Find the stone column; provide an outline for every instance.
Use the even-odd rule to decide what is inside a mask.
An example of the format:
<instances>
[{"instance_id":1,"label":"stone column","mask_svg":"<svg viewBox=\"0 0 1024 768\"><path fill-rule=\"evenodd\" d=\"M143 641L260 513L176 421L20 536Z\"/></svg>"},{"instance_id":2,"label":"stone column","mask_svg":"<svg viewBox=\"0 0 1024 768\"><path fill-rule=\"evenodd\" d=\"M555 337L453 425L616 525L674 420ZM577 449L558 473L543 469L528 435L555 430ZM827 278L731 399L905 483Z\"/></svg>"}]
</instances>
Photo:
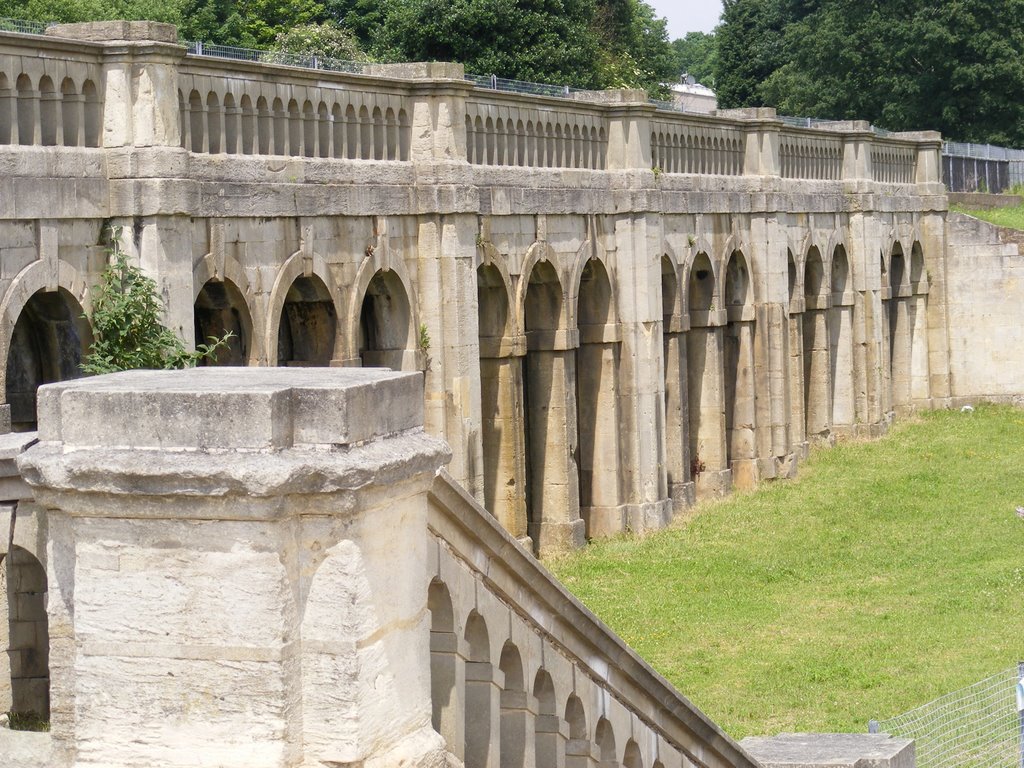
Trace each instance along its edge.
<instances>
[{"instance_id":1,"label":"stone column","mask_svg":"<svg viewBox=\"0 0 1024 768\"><path fill-rule=\"evenodd\" d=\"M449 451L423 432L422 385L420 375L352 369L210 369L165 372L130 372L51 385L40 389L39 442L19 457L19 468L49 516L48 570L54 766L219 766L422 765L443 761L443 740L430 726L429 615L422 585L427 559L427 488Z\"/></svg>"}]
</instances>

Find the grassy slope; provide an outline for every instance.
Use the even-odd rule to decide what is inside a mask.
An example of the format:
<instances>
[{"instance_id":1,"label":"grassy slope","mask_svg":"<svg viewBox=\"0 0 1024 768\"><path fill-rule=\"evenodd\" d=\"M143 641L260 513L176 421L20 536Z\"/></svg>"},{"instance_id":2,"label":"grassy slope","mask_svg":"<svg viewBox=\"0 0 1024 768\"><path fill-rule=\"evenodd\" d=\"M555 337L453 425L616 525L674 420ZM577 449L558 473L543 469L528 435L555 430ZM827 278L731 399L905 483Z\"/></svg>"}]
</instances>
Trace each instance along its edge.
<instances>
[{"instance_id":1,"label":"grassy slope","mask_svg":"<svg viewBox=\"0 0 1024 768\"><path fill-rule=\"evenodd\" d=\"M981 406L972 414L938 412L898 427L883 441L850 443L815 453L797 481L772 483L755 492L702 506L691 519L657 535L595 543L582 552L550 564L567 586L668 679L735 737L784 731L865 731L868 718L892 716L1024 659L1021 600L1024 589L1024 522L1014 512L1024 501L1024 411Z\"/></svg>"},{"instance_id":2,"label":"grassy slope","mask_svg":"<svg viewBox=\"0 0 1024 768\"><path fill-rule=\"evenodd\" d=\"M1021 230L1024 230L1024 204L1018 207L985 209L978 210L965 208L961 206L951 206L952 209L1000 226Z\"/></svg>"}]
</instances>

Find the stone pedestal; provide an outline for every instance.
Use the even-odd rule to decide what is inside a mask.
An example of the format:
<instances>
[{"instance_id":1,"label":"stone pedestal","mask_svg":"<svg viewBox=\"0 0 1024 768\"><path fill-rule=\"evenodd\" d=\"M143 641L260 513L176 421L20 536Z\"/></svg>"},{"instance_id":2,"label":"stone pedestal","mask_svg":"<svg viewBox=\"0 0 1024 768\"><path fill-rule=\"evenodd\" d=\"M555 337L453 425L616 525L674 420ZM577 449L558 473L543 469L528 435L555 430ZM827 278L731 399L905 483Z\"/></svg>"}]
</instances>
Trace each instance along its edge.
<instances>
[{"instance_id":1,"label":"stone pedestal","mask_svg":"<svg viewBox=\"0 0 1024 768\"><path fill-rule=\"evenodd\" d=\"M427 555L426 488L449 453L443 443L424 434L420 375L349 369L200 369L174 372L131 372L47 386L40 390L40 441L18 460L24 476L49 514L48 560L54 766L224 766L421 765L444 759L443 741L431 728L428 599L421 586Z\"/></svg>"}]
</instances>

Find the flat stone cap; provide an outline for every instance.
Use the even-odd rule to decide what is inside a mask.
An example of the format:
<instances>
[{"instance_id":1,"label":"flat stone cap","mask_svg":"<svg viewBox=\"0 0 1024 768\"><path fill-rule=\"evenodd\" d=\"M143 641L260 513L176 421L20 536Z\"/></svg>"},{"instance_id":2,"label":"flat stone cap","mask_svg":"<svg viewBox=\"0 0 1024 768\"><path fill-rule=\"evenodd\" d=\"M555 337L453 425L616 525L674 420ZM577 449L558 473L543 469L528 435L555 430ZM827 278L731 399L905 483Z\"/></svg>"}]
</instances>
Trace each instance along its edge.
<instances>
[{"instance_id":1,"label":"flat stone cap","mask_svg":"<svg viewBox=\"0 0 1024 768\"><path fill-rule=\"evenodd\" d=\"M422 374L393 372L385 369L335 368L239 368L209 367L175 371L130 371L46 385L38 393L39 442L62 443L65 451L80 448L121 448L273 450L301 446L346 446L422 427L424 402Z\"/></svg>"},{"instance_id":2,"label":"flat stone cap","mask_svg":"<svg viewBox=\"0 0 1024 768\"><path fill-rule=\"evenodd\" d=\"M91 42L111 42L116 41L137 42L148 41L170 43L178 43L178 31L176 25L150 21L99 21L52 25L47 28L45 35Z\"/></svg>"},{"instance_id":3,"label":"flat stone cap","mask_svg":"<svg viewBox=\"0 0 1024 768\"><path fill-rule=\"evenodd\" d=\"M915 768L913 740L894 738L886 734L810 733L784 733L773 737L748 737L739 742L741 746L765 768L881 768Z\"/></svg>"}]
</instances>

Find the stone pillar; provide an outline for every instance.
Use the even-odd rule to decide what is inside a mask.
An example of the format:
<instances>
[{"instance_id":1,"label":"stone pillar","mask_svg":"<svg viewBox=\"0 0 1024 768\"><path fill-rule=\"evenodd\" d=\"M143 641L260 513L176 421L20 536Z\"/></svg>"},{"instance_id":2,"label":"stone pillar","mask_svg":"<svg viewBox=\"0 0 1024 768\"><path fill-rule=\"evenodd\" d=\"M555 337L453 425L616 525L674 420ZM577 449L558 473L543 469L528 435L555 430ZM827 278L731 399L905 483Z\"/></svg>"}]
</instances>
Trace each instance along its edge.
<instances>
[{"instance_id":1,"label":"stone pillar","mask_svg":"<svg viewBox=\"0 0 1024 768\"><path fill-rule=\"evenodd\" d=\"M178 147L181 141L177 68L186 51L179 44L175 25L152 22L105 21L51 26L46 34L64 38L107 43L104 52L103 147Z\"/></svg>"},{"instance_id":2,"label":"stone pillar","mask_svg":"<svg viewBox=\"0 0 1024 768\"><path fill-rule=\"evenodd\" d=\"M731 472L727 464L724 369L724 341L723 334L726 318L726 310L690 311L691 328L687 340L687 389L689 400L689 426L691 462L694 466L697 498L725 494L731 489Z\"/></svg>"},{"instance_id":3,"label":"stone pillar","mask_svg":"<svg viewBox=\"0 0 1024 768\"><path fill-rule=\"evenodd\" d=\"M500 758L501 687L494 675L504 676L488 661L468 661L465 666L466 693L465 698L465 764L482 768L499 768Z\"/></svg>"},{"instance_id":4,"label":"stone pillar","mask_svg":"<svg viewBox=\"0 0 1024 768\"><path fill-rule=\"evenodd\" d=\"M663 356L665 371L665 448L668 490L673 506L673 514L679 514L695 502L693 479L690 475L690 449L687 435L689 424L687 389L687 332L689 328L688 316L665 316L666 325L663 335Z\"/></svg>"},{"instance_id":5,"label":"stone pillar","mask_svg":"<svg viewBox=\"0 0 1024 768\"><path fill-rule=\"evenodd\" d=\"M484 336L481 340L480 374L481 378L482 428L484 463L484 505L512 535L521 540L528 536L525 490L523 480L525 476L523 387L522 376L522 354L525 350L525 340L522 336L515 340ZM512 355L517 346L521 348L518 355Z\"/></svg>"},{"instance_id":6,"label":"stone pillar","mask_svg":"<svg viewBox=\"0 0 1024 768\"><path fill-rule=\"evenodd\" d=\"M828 324L830 336L829 342L830 346L832 379L831 427L836 436L851 436L856 418L856 408L854 365L854 347L853 338L855 293L851 290L832 293Z\"/></svg>"},{"instance_id":7,"label":"stone pillar","mask_svg":"<svg viewBox=\"0 0 1024 768\"><path fill-rule=\"evenodd\" d=\"M660 216L646 214L616 218L614 233L615 259L615 289L621 340L618 370L618 395L619 435L622 467L617 478L622 489L626 528L639 533L664 527L672 517L673 503L669 495L666 467L664 340L650 331L663 321L661 302L662 280L660 253L663 236ZM649 169L649 132L645 122L646 149Z\"/></svg>"},{"instance_id":8,"label":"stone pillar","mask_svg":"<svg viewBox=\"0 0 1024 768\"><path fill-rule=\"evenodd\" d=\"M581 547L584 543L584 522L579 515L578 469L575 457L577 442L575 346L576 336L563 331L536 331L528 333L528 352L524 363L527 429L529 534L535 546L542 553Z\"/></svg>"},{"instance_id":9,"label":"stone pillar","mask_svg":"<svg viewBox=\"0 0 1024 768\"><path fill-rule=\"evenodd\" d=\"M424 434L420 375L352 369L207 369L167 372L136 371L51 385L40 389L39 442L19 457L19 468L49 515L48 569L54 766L94 765L187 767L214 762L221 766L422 765L444 759L442 738L430 727L429 616L422 584L427 560L427 489L448 452L441 442Z\"/></svg>"}]
</instances>

